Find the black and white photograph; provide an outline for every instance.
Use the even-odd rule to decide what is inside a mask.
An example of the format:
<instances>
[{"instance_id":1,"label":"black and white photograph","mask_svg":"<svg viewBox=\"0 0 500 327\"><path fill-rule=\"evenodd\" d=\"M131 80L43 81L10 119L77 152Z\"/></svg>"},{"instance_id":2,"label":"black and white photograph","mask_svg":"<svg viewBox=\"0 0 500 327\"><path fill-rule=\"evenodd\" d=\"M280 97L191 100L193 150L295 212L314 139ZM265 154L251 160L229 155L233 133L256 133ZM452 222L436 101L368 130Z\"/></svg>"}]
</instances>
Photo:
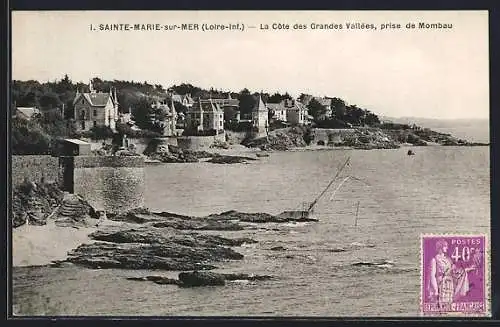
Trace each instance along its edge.
<instances>
[{"instance_id":1,"label":"black and white photograph","mask_svg":"<svg viewBox=\"0 0 500 327\"><path fill-rule=\"evenodd\" d=\"M10 257L12 316L17 318L38 316L229 317L352 317L491 316L490 275L490 151L489 18L487 10L411 11L79 11L11 11L11 72L9 108L11 160Z\"/></svg>"}]
</instances>

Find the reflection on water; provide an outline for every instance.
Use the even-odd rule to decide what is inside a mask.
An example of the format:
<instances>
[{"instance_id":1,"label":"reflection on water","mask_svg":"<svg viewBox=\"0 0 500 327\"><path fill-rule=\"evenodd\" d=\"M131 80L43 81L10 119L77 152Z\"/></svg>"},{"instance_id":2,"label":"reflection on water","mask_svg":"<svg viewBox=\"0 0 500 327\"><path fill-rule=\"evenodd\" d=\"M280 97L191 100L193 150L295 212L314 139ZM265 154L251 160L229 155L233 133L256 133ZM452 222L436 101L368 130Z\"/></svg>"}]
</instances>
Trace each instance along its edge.
<instances>
[{"instance_id":1,"label":"reflection on water","mask_svg":"<svg viewBox=\"0 0 500 327\"><path fill-rule=\"evenodd\" d=\"M301 208L304 202L310 202L328 183L336 171L337 166L350 154L352 163L347 173L361 179L370 185L347 181L331 200L328 193L318 204L314 214L321 220L315 223L257 226L253 229L233 232L210 232L231 237L248 236L260 242L236 248L246 257L240 262L228 262L219 265L219 271L269 274L279 277L275 280L252 283L230 283L224 287L185 289L145 282L127 281L125 277L148 275L151 271L109 270L95 270L72 267L58 268L37 267L14 269L14 301L17 312L29 314L104 315L229 315L412 316L417 315L419 300L419 234L424 233L489 233L490 210L489 181L489 149L485 147L470 148L429 147L416 149L416 156L406 156L406 149L362 151L325 151L276 153L251 164L217 165L208 163L147 166L147 206L151 209L194 215L202 215L229 210L277 213L286 210ZM354 223L358 200L359 208L357 227ZM177 272L160 273L174 278ZM282 249L270 250L279 245Z\"/></svg>"}]
</instances>

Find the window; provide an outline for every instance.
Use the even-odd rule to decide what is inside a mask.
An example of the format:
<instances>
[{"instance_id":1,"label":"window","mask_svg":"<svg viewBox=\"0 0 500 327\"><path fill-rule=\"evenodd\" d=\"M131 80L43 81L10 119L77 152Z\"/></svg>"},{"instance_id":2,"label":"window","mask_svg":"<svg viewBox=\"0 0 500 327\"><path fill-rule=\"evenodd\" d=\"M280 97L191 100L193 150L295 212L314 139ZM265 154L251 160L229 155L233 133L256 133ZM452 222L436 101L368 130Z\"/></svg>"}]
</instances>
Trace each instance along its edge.
<instances>
[{"instance_id":1,"label":"window","mask_svg":"<svg viewBox=\"0 0 500 327\"><path fill-rule=\"evenodd\" d=\"M94 117L97 116L97 110L94 109L93 113Z\"/></svg>"},{"instance_id":2,"label":"window","mask_svg":"<svg viewBox=\"0 0 500 327\"><path fill-rule=\"evenodd\" d=\"M223 122L222 121L218 122L221 123L218 125L222 126L223 124Z\"/></svg>"},{"instance_id":3,"label":"window","mask_svg":"<svg viewBox=\"0 0 500 327\"><path fill-rule=\"evenodd\" d=\"M84 99L82 99L81 104L83 105L85 103Z\"/></svg>"},{"instance_id":4,"label":"window","mask_svg":"<svg viewBox=\"0 0 500 327\"><path fill-rule=\"evenodd\" d=\"M96 127L97 126L97 122L95 121L93 121L93 126Z\"/></svg>"}]
</instances>

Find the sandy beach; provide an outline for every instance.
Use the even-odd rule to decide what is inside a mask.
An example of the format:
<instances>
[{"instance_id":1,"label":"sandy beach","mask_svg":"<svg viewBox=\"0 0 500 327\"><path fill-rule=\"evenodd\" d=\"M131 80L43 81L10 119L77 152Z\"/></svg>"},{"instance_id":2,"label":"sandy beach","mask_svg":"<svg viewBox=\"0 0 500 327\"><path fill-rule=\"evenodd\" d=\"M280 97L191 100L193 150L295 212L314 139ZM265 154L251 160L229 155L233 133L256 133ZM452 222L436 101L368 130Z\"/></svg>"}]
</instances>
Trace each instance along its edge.
<instances>
[{"instance_id":1,"label":"sandy beach","mask_svg":"<svg viewBox=\"0 0 500 327\"><path fill-rule=\"evenodd\" d=\"M78 228L68 227L60 227L56 226L53 220L49 219L46 225L42 226L30 225L24 225L12 230L12 263L14 267L25 266L33 266L50 264L53 261L63 260L67 258L67 253L84 243L91 243L95 242L88 236L99 228L97 227L82 227ZM116 224L116 222L108 221L104 221L99 227Z\"/></svg>"}]
</instances>

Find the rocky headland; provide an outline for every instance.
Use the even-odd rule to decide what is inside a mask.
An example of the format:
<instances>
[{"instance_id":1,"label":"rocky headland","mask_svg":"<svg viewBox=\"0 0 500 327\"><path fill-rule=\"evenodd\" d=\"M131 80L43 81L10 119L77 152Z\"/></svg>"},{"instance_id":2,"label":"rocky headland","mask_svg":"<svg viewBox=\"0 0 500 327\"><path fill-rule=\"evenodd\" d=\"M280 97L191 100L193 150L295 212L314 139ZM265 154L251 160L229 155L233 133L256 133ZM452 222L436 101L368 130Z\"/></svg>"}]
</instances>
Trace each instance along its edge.
<instances>
[{"instance_id":1,"label":"rocky headland","mask_svg":"<svg viewBox=\"0 0 500 327\"><path fill-rule=\"evenodd\" d=\"M277 151L285 151L300 148L306 148L312 145L326 146L332 148L347 148L368 150L373 149L395 149L399 148L403 145L424 146L430 145L453 146L487 146L488 144L475 142L471 142L457 138L449 134L433 131L429 129L416 127L412 128L399 128L359 127L339 129L314 128L302 126L297 126L273 130L265 137L244 140L242 144L248 147L254 148L258 148L264 151L272 150Z\"/></svg>"},{"instance_id":2,"label":"rocky headland","mask_svg":"<svg viewBox=\"0 0 500 327\"><path fill-rule=\"evenodd\" d=\"M247 156L231 154L219 154L218 150L223 151L229 149L229 145L218 142L215 146L209 149L211 151L182 149L176 146L172 145L155 144L153 141L144 153L149 160L153 160L162 163L196 163L202 160L210 163L219 164L230 164L245 163L257 160L257 158Z\"/></svg>"}]
</instances>

